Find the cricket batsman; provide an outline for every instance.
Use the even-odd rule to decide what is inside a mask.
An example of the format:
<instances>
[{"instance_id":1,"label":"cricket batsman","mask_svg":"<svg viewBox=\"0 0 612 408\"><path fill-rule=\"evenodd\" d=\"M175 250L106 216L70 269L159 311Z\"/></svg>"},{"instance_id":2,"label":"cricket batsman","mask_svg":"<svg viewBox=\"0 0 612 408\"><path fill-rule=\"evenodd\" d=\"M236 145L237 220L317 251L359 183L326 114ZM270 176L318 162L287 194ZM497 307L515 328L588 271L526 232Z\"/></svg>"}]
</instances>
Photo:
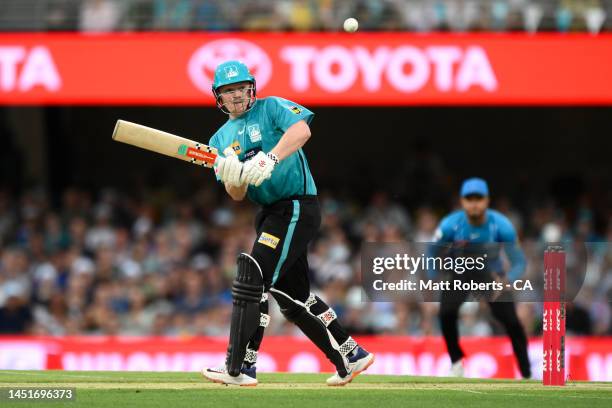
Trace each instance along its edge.
<instances>
[{"instance_id":1,"label":"cricket batsman","mask_svg":"<svg viewBox=\"0 0 612 408\"><path fill-rule=\"evenodd\" d=\"M338 371L326 381L329 386L344 386L373 363L374 356L362 348L350 337L339 323L335 312L321 299L310 292L308 273L307 246L317 233L321 220L316 187L302 147L311 136L309 125L314 115L311 111L291 101L278 97L256 98L256 81L244 63L237 61L226 61L216 68L212 89L219 109L229 115L229 119L211 138L209 144L221 152L214 165L216 176L232 199L240 201L246 197L261 206L255 220L256 238L250 254L242 253L237 258L237 275L232 285L233 305L229 342L225 366L219 369L207 368L202 370L203 376L213 382L246 386L257 385L256 368L257 353L269 320L267 292L274 296L283 315L297 326L326 356Z\"/></svg>"},{"instance_id":2,"label":"cricket batsman","mask_svg":"<svg viewBox=\"0 0 612 408\"><path fill-rule=\"evenodd\" d=\"M436 231L434 239L437 243L452 243L453 246L467 248L488 248L487 259L486 278L481 272L471 271L460 276L464 279L491 280L492 275L497 281L512 282L524 274L526 263L524 255L518 243L516 231L508 218L499 212L489 209L489 190L485 180L478 178L471 178L464 181L460 193L462 210L455 211L442 219ZM517 316L510 291L503 291L498 298L490 297L488 301L492 314L504 326L511 341L521 374L525 378L530 378L531 372L527 349L527 336ZM463 376L463 362L464 354L459 344L458 327L457 321L459 308L469 295L469 291L443 291L441 296L439 316L443 335L452 364L451 376ZM508 272L504 273L499 255L502 246L511 264Z\"/></svg>"}]
</instances>

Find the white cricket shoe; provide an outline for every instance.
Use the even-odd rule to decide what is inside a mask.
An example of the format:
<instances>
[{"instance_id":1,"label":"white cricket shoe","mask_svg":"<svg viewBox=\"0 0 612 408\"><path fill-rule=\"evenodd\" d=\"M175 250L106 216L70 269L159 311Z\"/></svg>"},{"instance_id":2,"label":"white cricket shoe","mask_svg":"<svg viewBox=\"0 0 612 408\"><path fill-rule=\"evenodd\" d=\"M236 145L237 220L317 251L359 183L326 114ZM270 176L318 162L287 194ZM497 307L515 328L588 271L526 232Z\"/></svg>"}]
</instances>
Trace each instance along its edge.
<instances>
[{"instance_id":1,"label":"white cricket shoe","mask_svg":"<svg viewBox=\"0 0 612 408\"><path fill-rule=\"evenodd\" d=\"M228 374L227 370L224 366L220 368L206 368L202 369L201 374L208 380L217 383L229 385L248 386L255 386L258 384L258 380L255 377L251 376L243 369L239 375L235 377Z\"/></svg>"},{"instance_id":2,"label":"white cricket shoe","mask_svg":"<svg viewBox=\"0 0 612 408\"><path fill-rule=\"evenodd\" d=\"M348 364L347 375L343 377L336 372L335 374L326 380L327 386L343 386L351 382L354 378L374 363L374 354L368 352L360 346L357 346L357 351L354 356L348 358Z\"/></svg>"},{"instance_id":3,"label":"white cricket shoe","mask_svg":"<svg viewBox=\"0 0 612 408\"><path fill-rule=\"evenodd\" d=\"M452 364L449 372L449 376L452 377L464 377L464 371L463 360L458 360L457 362L453 363Z\"/></svg>"}]
</instances>

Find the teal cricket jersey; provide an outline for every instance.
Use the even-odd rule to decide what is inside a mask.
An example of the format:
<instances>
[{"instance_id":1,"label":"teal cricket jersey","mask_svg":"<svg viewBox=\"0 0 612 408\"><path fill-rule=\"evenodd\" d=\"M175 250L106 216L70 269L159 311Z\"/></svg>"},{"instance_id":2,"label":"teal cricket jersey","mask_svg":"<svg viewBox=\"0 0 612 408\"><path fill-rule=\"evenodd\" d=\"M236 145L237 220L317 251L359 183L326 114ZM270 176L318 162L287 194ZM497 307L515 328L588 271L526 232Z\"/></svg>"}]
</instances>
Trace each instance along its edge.
<instances>
[{"instance_id":1,"label":"teal cricket jersey","mask_svg":"<svg viewBox=\"0 0 612 408\"><path fill-rule=\"evenodd\" d=\"M210 139L209 145L218 149L221 154L230 145L238 155L239 159L243 162L253 157L260 151L266 153L272 150L289 127L301 120L309 124L315 114L301 105L279 97L268 97L257 100L251 110L237 118L228 120ZM316 195L317 190L304 153L301 148L276 165L270 178L257 187L250 185L246 194L250 200L261 205L267 205L286 198L303 195Z\"/></svg>"}]
</instances>

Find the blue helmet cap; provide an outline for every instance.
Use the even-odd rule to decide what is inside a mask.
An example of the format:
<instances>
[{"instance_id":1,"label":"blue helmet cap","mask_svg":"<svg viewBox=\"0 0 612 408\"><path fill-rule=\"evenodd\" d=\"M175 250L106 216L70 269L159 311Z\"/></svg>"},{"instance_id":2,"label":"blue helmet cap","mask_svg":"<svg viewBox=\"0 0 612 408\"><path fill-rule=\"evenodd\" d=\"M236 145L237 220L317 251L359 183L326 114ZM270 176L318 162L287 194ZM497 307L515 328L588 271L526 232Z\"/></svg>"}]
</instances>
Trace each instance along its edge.
<instances>
[{"instance_id":1,"label":"blue helmet cap","mask_svg":"<svg viewBox=\"0 0 612 408\"><path fill-rule=\"evenodd\" d=\"M215 71L213 84L212 87L215 94L218 88L226 85L248 81L255 84L255 79L245 64L236 60L229 60L218 65Z\"/></svg>"},{"instance_id":2,"label":"blue helmet cap","mask_svg":"<svg viewBox=\"0 0 612 408\"><path fill-rule=\"evenodd\" d=\"M471 195L475 195L488 196L489 194L488 186L486 181L480 178L469 178L463 182L460 193L461 197L465 197Z\"/></svg>"}]
</instances>

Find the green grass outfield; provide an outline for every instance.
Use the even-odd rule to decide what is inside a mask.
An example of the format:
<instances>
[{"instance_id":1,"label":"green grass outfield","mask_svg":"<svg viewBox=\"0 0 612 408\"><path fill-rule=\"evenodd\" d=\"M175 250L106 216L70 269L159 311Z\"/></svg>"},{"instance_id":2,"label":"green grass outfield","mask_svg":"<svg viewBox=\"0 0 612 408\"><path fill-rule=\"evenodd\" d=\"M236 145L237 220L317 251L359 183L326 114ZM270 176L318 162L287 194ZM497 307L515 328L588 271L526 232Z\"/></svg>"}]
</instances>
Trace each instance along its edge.
<instances>
[{"instance_id":1,"label":"green grass outfield","mask_svg":"<svg viewBox=\"0 0 612 408\"><path fill-rule=\"evenodd\" d=\"M450 378L362 375L345 387L327 387L324 382L328 375L316 374L260 374L258 387L244 387L226 386L207 382L198 373L122 372L0 371L0 387L76 387L76 402L16 402L0 401L0 407L84 407L88 408L153 407L173 408L188 407L280 407L320 407L324 406L386 408L394 406L429 407L496 407L536 407L541 408L556 407L612 407L612 383L572 382L563 387L544 387L537 381L461 379Z\"/></svg>"}]
</instances>

